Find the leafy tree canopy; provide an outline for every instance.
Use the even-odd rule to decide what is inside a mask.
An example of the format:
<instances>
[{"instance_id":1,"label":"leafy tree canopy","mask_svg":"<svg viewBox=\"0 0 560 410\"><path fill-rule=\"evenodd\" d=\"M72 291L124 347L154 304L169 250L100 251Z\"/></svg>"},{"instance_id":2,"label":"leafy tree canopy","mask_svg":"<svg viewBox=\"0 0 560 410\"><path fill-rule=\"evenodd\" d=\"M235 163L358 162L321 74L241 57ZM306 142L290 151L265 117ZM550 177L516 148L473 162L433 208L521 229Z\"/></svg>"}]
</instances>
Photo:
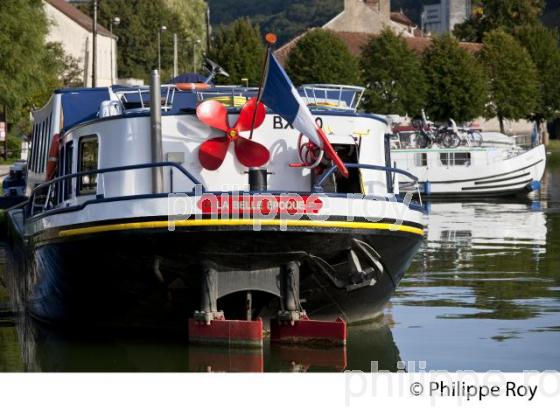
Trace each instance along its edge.
<instances>
[{"instance_id":1,"label":"leafy tree canopy","mask_svg":"<svg viewBox=\"0 0 560 410\"><path fill-rule=\"evenodd\" d=\"M490 102L487 106L487 118L498 117L503 132L503 119L517 120L529 116L536 106L538 93L537 70L528 52L514 37L502 30L498 29L488 33L485 37L480 57L489 79Z\"/></svg>"},{"instance_id":2,"label":"leafy tree canopy","mask_svg":"<svg viewBox=\"0 0 560 410\"><path fill-rule=\"evenodd\" d=\"M314 29L305 34L297 43L289 55L286 69L294 84L317 83L346 84L350 85L360 83L359 63L357 58L352 55L343 41L330 31L321 29Z\"/></svg>"},{"instance_id":3,"label":"leafy tree canopy","mask_svg":"<svg viewBox=\"0 0 560 410\"><path fill-rule=\"evenodd\" d=\"M212 24L216 26L230 23L237 19L249 17L252 23L258 25L263 33L268 32L275 32L278 36L280 45L309 28L321 26L338 14L343 8L343 0L268 0L264 1L256 0L209 0Z\"/></svg>"},{"instance_id":4,"label":"leafy tree canopy","mask_svg":"<svg viewBox=\"0 0 560 410\"><path fill-rule=\"evenodd\" d=\"M64 86L79 85L81 81L81 73L76 61L72 57L65 55L59 44L53 43L46 44L45 39L48 29L48 23L41 0L4 0L0 9L0 19L2 23L0 33L0 105L7 107L9 124L13 125L9 133L16 136L29 131L29 111L45 104L54 89Z\"/></svg>"},{"instance_id":5,"label":"leafy tree canopy","mask_svg":"<svg viewBox=\"0 0 560 410\"><path fill-rule=\"evenodd\" d=\"M200 65L206 46L206 39L205 16L206 6L203 0L112 0L99 2L98 17L98 22L109 29L113 17L120 17L120 25L113 25L113 33L118 36L117 54L118 58L118 75L122 78L140 78L148 81L150 70L157 67L157 57L158 51L157 34L161 27L165 26L167 30L161 33L161 53L162 79L172 78L173 60L173 33L178 35L179 72L188 72L193 71L193 61L197 64L196 71L200 71ZM91 15L93 10L91 1L79 6L82 11Z\"/></svg>"},{"instance_id":6,"label":"leafy tree canopy","mask_svg":"<svg viewBox=\"0 0 560 410\"><path fill-rule=\"evenodd\" d=\"M386 28L379 36L371 38L363 50L361 60L361 67L366 87L364 106L368 111L377 112L388 114L415 115L423 108L427 89L426 83L419 56L410 49L405 41L391 30Z\"/></svg>"},{"instance_id":7,"label":"leafy tree canopy","mask_svg":"<svg viewBox=\"0 0 560 410\"><path fill-rule=\"evenodd\" d=\"M460 48L458 41L448 34L435 39L433 43L425 52L423 56L423 64L427 83L429 87L427 92L426 111L435 121L447 121L450 117L459 122L466 122L482 115L487 98L487 87L484 71L474 56Z\"/></svg>"},{"instance_id":8,"label":"leafy tree canopy","mask_svg":"<svg viewBox=\"0 0 560 410\"><path fill-rule=\"evenodd\" d=\"M230 74L229 78L220 77L216 80L232 84L244 84L242 79L246 78L250 85L258 85L260 79L265 50L258 27L251 24L248 19L240 19L227 26L222 26L216 34L213 39L210 53L210 57L223 67Z\"/></svg>"},{"instance_id":9,"label":"leafy tree canopy","mask_svg":"<svg viewBox=\"0 0 560 410\"><path fill-rule=\"evenodd\" d=\"M515 33L520 42L527 50L536 66L538 74L539 94L535 109L531 119L540 121L553 118L560 110L560 50L557 46L559 42L557 31L549 29L539 24L540 25L527 26L517 29Z\"/></svg>"},{"instance_id":10,"label":"leafy tree canopy","mask_svg":"<svg viewBox=\"0 0 560 410\"><path fill-rule=\"evenodd\" d=\"M516 27L538 24L539 19L542 14L544 6L544 0L479 0L477 6L479 13L475 13L465 22L456 26L454 30L455 36L464 41L471 41L480 42L484 39L484 34L496 29L501 28L510 31Z\"/></svg>"}]
</instances>

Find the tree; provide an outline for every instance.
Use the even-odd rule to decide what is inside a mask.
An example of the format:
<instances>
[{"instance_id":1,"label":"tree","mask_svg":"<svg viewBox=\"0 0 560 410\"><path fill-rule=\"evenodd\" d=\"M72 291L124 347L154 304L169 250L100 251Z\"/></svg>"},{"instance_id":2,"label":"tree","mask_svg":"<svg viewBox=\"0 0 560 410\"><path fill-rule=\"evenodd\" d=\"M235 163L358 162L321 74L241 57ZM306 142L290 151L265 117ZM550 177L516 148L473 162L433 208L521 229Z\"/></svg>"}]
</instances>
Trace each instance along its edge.
<instances>
[{"instance_id":1,"label":"tree","mask_svg":"<svg viewBox=\"0 0 560 410\"><path fill-rule=\"evenodd\" d=\"M366 90L364 104L364 108L370 111L390 114L413 115L419 112L424 106L427 88L424 74L420 61L419 56L410 49L404 39L394 34L392 30L386 29L378 36L371 38L363 49L360 63L364 80L366 84Z\"/></svg>"},{"instance_id":2,"label":"tree","mask_svg":"<svg viewBox=\"0 0 560 410\"><path fill-rule=\"evenodd\" d=\"M83 76L83 71L80 67L80 59L74 57L65 53L61 43L57 42L50 42L46 44L47 58L50 68L57 80L58 86L70 88L75 87L81 87L84 85Z\"/></svg>"},{"instance_id":3,"label":"tree","mask_svg":"<svg viewBox=\"0 0 560 410\"><path fill-rule=\"evenodd\" d=\"M306 33L297 43L289 55L286 69L295 84L314 83L349 84L355 84L359 82L360 75L358 59L351 54L343 41L330 31L321 29L313 29Z\"/></svg>"},{"instance_id":4,"label":"tree","mask_svg":"<svg viewBox=\"0 0 560 410\"><path fill-rule=\"evenodd\" d=\"M460 122L469 121L483 114L485 103L487 99L487 86L484 71L474 56L461 48L457 40L449 35L445 35L434 39L433 43L425 52L423 56L423 64L428 86L426 111L435 121L445 121L451 118Z\"/></svg>"},{"instance_id":5,"label":"tree","mask_svg":"<svg viewBox=\"0 0 560 410\"><path fill-rule=\"evenodd\" d=\"M504 132L504 119L518 120L527 117L532 114L537 102L538 93L537 70L529 54L514 37L499 28L486 34L480 56L481 61L485 69L489 79L490 102L487 106L487 118L497 117L499 119L501 132Z\"/></svg>"},{"instance_id":6,"label":"tree","mask_svg":"<svg viewBox=\"0 0 560 410\"><path fill-rule=\"evenodd\" d=\"M46 84L43 65L45 56L44 39L47 32L47 21L41 0L4 0L0 9L0 105L7 107L9 122L18 125L21 121L25 123L28 117L27 113L32 104L39 102L34 100L38 90L45 90Z\"/></svg>"},{"instance_id":7,"label":"tree","mask_svg":"<svg viewBox=\"0 0 560 410\"><path fill-rule=\"evenodd\" d=\"M230 74L229 78L220 77L216 80L227 82L233 84L242 84L242 79L247 78L250 85L258 85L260 79L265 50L258 27L251 25L248 19L240 19L225 27L223 25L215 36L211 47L210 54L211 58L219 64Z\"/></svg>"},{"instance_id":8,"label":"tree","mask_svg":"<svg viewBox=\"0 0 560 410\"><path fill-rule=\"evenodd\" d=\"M262 33L273 32L277 34L279 44L289 41L310 27L320 27L330 20L343 10L343 0L268 0L264 1L248 0L209 0L211 11L212 24L216 26L229 24L235 20L244 17L249 18L252 23L258 25Z\"/></svg>"},{"instance_id":9,"label":"tree","mask_svg":"<svg viewBox=\"0 0 560 410\"><path fill-rule=\"evenodd\" d=\"M112 27L114 34L118 36L117 54L118 58L118 75L122 78L138 78L148 81L151 69L157 67L158 46L157 41L157 33L163 25L168 29L161 34L161 53L162 79L171 78L173 63L173 33L178 34L179 71L184 72L193 70L193 50L195 53L197 62L201 62L201 57L205 48L205 6L203 0L112 0L99 2L98 18L100 24L109 27L112 18L116 16L120 17L120 24ZM92 10L92 2L79 5L79 9L91 16ZM201 40L199 45L196 40Z\"/></svg>"},{"instance_id":10,"label":"tree","mask_svg":"<svg viewBox=\"0 0 560 410\"><path fill-rule=\"evenodd\" d=\"M516 27L538 24L544 5L544 0L480 0L477 9L481 11L474 14L465 22L456 26L454 30L454 35L460 39L466 41L482 42L484 34L499 28L510 31Z\"/></svg>"},{"instance_id":11,"label":"tree","mask_svg":"<svg viewBox=\"0 0 560 410\"><path fill-rule=\"evenodd\" d=\"M558 33L539 24L540 25L526 26L516 30L516 36L529 53L537 68L539 92L537 103L533 112L529 117L529 119L536 121L543 134L545 141L547 137L546 128L543 126L546 120L553 119L560 111L560 54Z\"/></svg>"}]
</instances>

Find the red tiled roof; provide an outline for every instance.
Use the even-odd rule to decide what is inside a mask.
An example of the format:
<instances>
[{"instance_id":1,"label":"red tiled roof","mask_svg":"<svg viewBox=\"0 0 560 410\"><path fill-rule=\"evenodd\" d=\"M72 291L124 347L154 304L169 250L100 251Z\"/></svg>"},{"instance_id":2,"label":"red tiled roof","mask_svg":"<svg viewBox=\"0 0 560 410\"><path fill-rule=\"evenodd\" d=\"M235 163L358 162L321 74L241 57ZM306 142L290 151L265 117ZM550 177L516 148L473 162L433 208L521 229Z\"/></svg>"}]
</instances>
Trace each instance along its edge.
<instances>
[{"instance_id":1,"label":"red tiled roof","mask_svg":"<svg viewBox=\"0 0 560 410\"><path fill-rule=\"evenodd\" d=\"M358 57L361 53L362 49L366 44L372 35L373 34L358 32L332 32L346 44L350 52ZM429 37L403 37L403 38L411 49L419 53L423 52L427 48L432 44L433 38ZM289 53L295 46L297 42L302 36L298 36L276 51L276 56L282 64L286 64ZM460 46L467 51L474 53L479 52L483 44L477 43L460 42Z\"/></svg>"},{"instance_id":2,"label":"red tiled roof","mask_svg":"<svg viewBox=\"0 0 560 410\"><path fill-rule=\"evenodd\" d=\"M77 8L63 0L46 0L49 4L74 21L85 29L91 32L93 28L93 20L87 15L82 12ZM112 36L109 30L102 26L98 22L97 29L98 34L108 36Z\"/></svg>"}]
</instances>

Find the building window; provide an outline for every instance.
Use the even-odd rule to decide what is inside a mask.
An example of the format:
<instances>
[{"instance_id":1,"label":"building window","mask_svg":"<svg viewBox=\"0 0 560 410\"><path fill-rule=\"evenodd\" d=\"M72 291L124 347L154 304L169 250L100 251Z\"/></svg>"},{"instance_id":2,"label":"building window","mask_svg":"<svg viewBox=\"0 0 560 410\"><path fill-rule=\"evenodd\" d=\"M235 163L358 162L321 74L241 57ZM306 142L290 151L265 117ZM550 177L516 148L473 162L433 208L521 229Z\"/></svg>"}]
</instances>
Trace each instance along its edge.
<instances>
[{"instance_id":1,"label":"building window","mask_svg":"<svg viewBox=\"0 0 560 410\"><path fill-rule=\"evenodd\" d=\"M98 139L94 136L82 137L79 142L78 163L78 173L83 172L97 170L98 168ZM85 175L78 178L79 183L78 192L79 195L84 195L95 194L97 189L97 174L94 173Z\"/></svg>"}]
</instances>

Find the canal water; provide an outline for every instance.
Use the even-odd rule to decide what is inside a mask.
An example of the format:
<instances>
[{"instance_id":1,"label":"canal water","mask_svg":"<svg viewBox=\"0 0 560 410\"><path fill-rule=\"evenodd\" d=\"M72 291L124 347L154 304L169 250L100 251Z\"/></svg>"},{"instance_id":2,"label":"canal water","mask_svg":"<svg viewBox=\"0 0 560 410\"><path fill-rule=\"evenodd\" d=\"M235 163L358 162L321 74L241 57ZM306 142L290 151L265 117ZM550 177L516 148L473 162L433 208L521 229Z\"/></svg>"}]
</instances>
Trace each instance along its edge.
<instances>
[{"instance_id":1,"label":"canal water","mask_svg":"<svg viewBox=\"0 0 560 410\"><path fill-rule=\"evenodd\" d=\"M346 349L276 348L265 343L263 351L217 349L187 346L184 340L123 336L63 334L40 326L25 317L17 317L10 312L6 291L0 285L0 371L296 371L330 371L378 369L396 371L404 361L408 370L494 370L511 371L560 369L560 166L551 161L540 194L527 200L465 203L433 203L429 205L427 238L409 271L380 321L349 328L349 340ZM4 265L4 249L0 248L0 278Z\"/></svg>"}]
</instances>

